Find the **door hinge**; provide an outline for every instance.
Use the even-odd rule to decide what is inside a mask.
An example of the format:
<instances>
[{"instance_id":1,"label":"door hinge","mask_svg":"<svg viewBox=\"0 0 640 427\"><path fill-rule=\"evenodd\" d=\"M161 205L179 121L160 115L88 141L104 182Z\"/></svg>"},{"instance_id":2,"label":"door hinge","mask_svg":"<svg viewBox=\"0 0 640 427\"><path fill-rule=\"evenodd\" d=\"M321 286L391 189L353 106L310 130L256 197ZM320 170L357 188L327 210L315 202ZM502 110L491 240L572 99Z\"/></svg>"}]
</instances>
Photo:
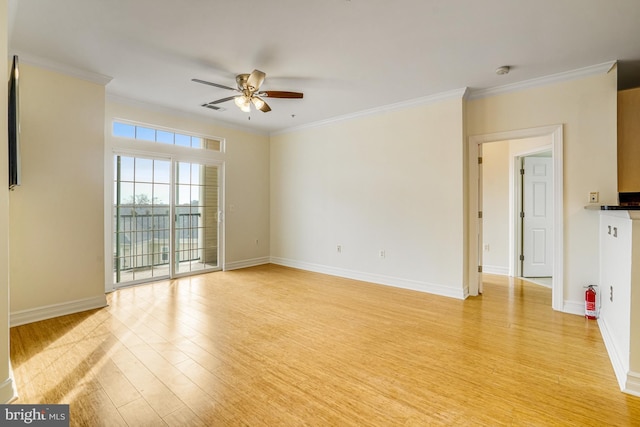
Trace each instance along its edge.
<instances>
[{"instance_id":1,"label":"door hinge","mask_svg":"<svg viewBox=\"0 0 640 427\"><path fill-rule=\"evenodd\" d=\"M520 170L520 174L523 175L525 174L525 169L523 168L521 169Z\"/></svg>"},{"instance_id":2,"label":"door hinge","mask_svg":"<svg viewBox=\"0 0 640 427\"><path fill-rule=\"evenodd\" d=\"M478 164L482 164L482 160L483 158L482 157L478 157Z\"/></svg>"},{"instance_id":3,"label":"door hinge","mask_svg":"<svg viewBox=\"0 0 640 427\"><path fill-rule=\"evenodd\" d=\"M521 261L524 261L524 256L522 253L519 257L520 262Z\"/></svg>"},{"instance_id":4,"label":"door hinge","mask_svg":"<svg viewBox=\"0 0 640 427\"><path fill-rule=\"evenodd\" d=\"M478 266L478 273L482 273L482 266L480 266L482 265Z\"/></svg>"},{"instance_id":5,"label":"door hinge","mask_svg":"<svg viewBox=\"0 0 640 427\"><path fill-rule=\"evenodd\" d=\"M483 213L484 212L480 211L478 213L478 218L481 219L483 218Z\"/></svg>"},{"instance_id":6,"label":"door hinge","mask_svg":"<svg viewBox=\"0 0 640 427\"><path fill-rule=\"evenodd\" d=\"M525 217L525 213L524 212L520 212L520 218L524 218Z\"/></svg>"}]
</instances>

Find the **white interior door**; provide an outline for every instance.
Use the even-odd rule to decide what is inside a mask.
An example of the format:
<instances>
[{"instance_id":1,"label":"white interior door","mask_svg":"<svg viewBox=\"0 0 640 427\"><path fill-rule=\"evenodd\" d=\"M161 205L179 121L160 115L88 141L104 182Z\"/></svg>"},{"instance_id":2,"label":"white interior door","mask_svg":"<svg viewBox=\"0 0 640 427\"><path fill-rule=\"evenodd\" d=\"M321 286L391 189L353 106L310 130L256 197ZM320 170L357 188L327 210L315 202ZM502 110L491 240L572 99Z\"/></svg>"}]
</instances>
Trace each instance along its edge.
<instances>
[{"instance_id":1,"label":"white interior door","mask_svg":"<svg viewBox=\"0 0 640 427\"><path fill-rule=\"evenodd\" d=\"M523 232L522 257L522 277L551 277L553 270L553 170L552 157L524 157L523 162L523 221L522 228Z\"/></svg>"}]
</instances>

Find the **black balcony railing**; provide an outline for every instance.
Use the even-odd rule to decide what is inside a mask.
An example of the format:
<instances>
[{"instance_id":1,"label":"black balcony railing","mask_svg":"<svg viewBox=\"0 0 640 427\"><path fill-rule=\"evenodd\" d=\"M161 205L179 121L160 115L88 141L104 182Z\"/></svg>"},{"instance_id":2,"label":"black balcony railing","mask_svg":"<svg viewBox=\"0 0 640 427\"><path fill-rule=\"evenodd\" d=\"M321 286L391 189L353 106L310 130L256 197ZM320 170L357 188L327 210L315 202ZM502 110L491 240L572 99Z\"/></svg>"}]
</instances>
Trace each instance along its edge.
<instances>
[{"instance_id":1,"label":"black balcony railing","mask_svg":"<svg viewBox=\"0 0 640 427\"><path fill-rule=\"evenodd\" d=\"M147 207L119 206L114 217L115 230L114 243L114 272L116 272L116 281L119 282L118 272L133 269L143 269L169 263L170 237L170 215L167 207ZM176 238L173 246L176 250L178 262L199 260L202 247L201 216L200 212L192 212L187 208L177 208L175 219Z\"/></svg>"}]
</instances>

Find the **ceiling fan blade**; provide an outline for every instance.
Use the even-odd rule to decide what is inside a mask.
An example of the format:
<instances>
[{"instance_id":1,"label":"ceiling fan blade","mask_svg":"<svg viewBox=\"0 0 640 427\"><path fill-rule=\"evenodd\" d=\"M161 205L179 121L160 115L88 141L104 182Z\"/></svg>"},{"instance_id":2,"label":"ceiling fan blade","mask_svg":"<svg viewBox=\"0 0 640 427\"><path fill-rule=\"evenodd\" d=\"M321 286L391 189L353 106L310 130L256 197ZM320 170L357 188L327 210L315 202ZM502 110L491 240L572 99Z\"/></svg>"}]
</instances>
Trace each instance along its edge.
<instances>
[{"instance_id":1,"label":"ceiling fan blade","mask_svg":"<svg viewBox=\"0 0 640 427\"><path fill-rule=\"evenodd\" d=\"M273 98L277 98L298 99L303 98L303 93L298 92L280 91L266 91L258 93L261 96Z\"/></svg>"},{"instance_id":2,"label":"ceiling fan blade","mask_svg":"<svg viewBox=\"0 0 640 427\"><path fill-rule=\"evenodd\" d=\"M226 102L235 98L235 96L232 96L228 97L220 99L208 103L205 105L212 105L221 103Z\"/></svg>"},{"instance_id":3,"label":"ceiling fan blade","mask_svg":"<svg viewBox=\"0 0 640 427\"><path fill-rule=\"evenodd\" d=\"M212 86L224 89L235 91L237 91L237 89L233 88L223 85L198 79L192 79L193 82L195 82Z\"/></svg>"},{"instance_id":4,"label":"ceiling fan blade","mask_svg":"<svg viewBox=\"0 0 640 427\"><path fill-rule=\"evenodd\" d=\"M264 112L265 113L271 111L271 109L269 105L265 102L261 108L260 107L260 111Z\"/></svg>"},{"instance_id":5,"label":"ceiling fan blade","mask_svg":"<svg viewBox=\"0 0 640 427\"><path fill-rule=\"evenodd\" d=\"M247 85L249 88L253 88L252 91L257 91L260 87L264 81L266 74L262 71L255 69L249 76L247 80Z\"/></svg>"}]
</instances>

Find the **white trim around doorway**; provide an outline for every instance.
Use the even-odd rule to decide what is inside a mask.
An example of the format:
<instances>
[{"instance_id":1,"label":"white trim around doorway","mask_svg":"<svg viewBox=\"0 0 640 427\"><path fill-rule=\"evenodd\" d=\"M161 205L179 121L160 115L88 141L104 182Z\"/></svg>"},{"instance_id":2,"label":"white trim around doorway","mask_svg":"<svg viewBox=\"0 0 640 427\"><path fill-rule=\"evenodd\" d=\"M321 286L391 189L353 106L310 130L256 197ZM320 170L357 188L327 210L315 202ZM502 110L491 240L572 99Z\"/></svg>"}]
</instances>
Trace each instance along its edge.
<instances>
[{"instance_id":1,"label":"white trim around doorway","mask_svg":"<svg viewBox=\"0 0 640 427\"><path fill-rule=\"evenodd\" d=\"M522 139L536 137L550 136L553 164L554 177L553 182L554 197L553 218L554 225L552 303L552 308L559 311L564 309L564 262L563 193L563 124L556 125L470 136L468 150L469 169L468 178L468 228L469 232L468 245L468 294L472 296L478 295L481 277L477 267L477 261L479 257L479 248L478 243L481 238L479 227L477 223L477 215L481 201L479 193L479 177L478 156L480 144L499 141Z\"/></svg>"}]
</instances>

